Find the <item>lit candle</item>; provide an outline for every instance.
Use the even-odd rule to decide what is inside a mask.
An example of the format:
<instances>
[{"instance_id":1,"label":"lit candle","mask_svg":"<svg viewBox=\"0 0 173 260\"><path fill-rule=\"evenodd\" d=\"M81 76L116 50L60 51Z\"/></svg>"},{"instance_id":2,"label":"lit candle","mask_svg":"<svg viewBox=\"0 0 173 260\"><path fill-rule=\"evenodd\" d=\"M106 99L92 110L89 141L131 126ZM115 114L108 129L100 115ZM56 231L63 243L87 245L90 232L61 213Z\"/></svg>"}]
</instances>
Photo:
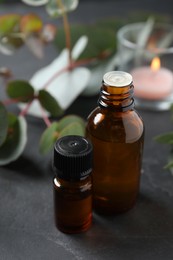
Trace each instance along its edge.
<instances>
[{"instance_id":1,"label":"lit candle","mask_svg":"<svg viewBox=\"0 0 173 260\"><path fill-rule=\"evenodd\" d=\"M169 70L160 66L160 60L157 56L152 60L151 67L148 66L136 68L132 71L131 70L131 75L132 75L135 88L134 89L135 96L140 98L154 100L160 100L165 98L169 96L173 90L173 73Z\"/></svg>"}]
</instances>

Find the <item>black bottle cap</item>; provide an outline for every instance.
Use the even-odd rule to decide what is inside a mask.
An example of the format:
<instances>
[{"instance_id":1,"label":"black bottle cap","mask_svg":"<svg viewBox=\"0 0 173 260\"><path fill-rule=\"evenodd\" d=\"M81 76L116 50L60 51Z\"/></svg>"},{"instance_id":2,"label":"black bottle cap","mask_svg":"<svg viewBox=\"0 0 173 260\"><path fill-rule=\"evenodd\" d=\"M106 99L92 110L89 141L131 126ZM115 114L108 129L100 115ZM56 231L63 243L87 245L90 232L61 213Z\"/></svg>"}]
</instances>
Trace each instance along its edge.
<instances>
[{"instance_id":1,"label":"black bottle cap","mask_svg":"<svg viewBox=\"0 0 173 260\"><path fill-rule=\"evenodd\" d=\"M54 169L56 173L57 177L70 181L74 181L82 179L86 177L91 173L92 169L92 155L93 149L91 143L83 137L81 136L74 135L70 135L61 138L56 141L54 148Z\"/></svg>"}]
</instances>

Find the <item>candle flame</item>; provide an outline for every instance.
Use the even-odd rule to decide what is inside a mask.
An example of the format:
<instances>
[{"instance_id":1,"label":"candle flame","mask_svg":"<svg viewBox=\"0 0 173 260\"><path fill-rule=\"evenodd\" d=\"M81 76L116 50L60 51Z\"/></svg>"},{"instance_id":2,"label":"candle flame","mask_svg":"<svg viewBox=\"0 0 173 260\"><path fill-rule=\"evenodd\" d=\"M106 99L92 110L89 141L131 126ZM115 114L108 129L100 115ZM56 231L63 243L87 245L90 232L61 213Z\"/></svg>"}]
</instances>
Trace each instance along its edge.
<instances>
[{"instance_id":1,"label":"candle flame","mask_svg":"<svg viewBox=\"0 0 173 260\"><path fill-rule=\"evenodd\" d=\"M151 63L151 68L154 72L155 71L159 70L160 66L160 59L157 57L153 58L153 59Z\"/></svg>"}]
</instances>

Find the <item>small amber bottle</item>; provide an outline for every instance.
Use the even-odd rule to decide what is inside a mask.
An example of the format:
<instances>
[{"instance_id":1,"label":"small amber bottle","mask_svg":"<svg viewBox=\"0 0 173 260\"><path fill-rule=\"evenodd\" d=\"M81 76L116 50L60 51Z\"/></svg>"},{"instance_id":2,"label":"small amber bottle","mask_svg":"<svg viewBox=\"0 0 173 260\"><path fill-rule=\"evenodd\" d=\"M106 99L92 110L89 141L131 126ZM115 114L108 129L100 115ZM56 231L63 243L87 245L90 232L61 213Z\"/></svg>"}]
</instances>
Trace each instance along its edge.
<instances>
[{"instance_id":1,"label":"small amber bottle","mask_svg":"<svg viewBox=\"0 0 173 260\"><path fill-rule=\"evenodd\" d=\"M73 136L61 137L55 144L54 149L54 170L56 175L53 182L54 188L54 201L55 221L57 228L61 231L65 233L77 233L85 231L90 227L92 220L92 179L91 175L92 167L92 147L91 143L84 138L80 136Z\"/></svg>"},{"instance_id":2,"label":"small amber bottle","mask_svg":"<svg viewBox=\"0 0 173 260\"><path fill-rule=\"evenodd\" d=\"M105 74L103 78L103 84L101 88L99 100L98 102L99 106L89 115L86 130L86 137L92 142L94 151L93 170L93 205L96 211L105 214L120 213L129 210L135 203L139 189L141 165L144 139L144 126L141 118L134 108L133 90L134 88L131 75L125 72L119 71L113 71Z\"/></svg>"}]
</instances>

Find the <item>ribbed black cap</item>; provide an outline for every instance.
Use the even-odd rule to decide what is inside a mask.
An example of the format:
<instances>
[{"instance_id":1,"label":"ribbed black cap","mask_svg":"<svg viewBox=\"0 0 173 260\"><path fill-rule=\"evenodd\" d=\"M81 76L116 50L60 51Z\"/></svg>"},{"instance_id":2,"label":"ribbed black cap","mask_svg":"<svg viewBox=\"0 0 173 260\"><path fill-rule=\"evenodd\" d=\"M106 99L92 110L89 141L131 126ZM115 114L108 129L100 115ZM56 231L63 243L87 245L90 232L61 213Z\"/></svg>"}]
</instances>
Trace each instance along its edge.
<instances>
[{"instance_id":1,"label":"ribbed black cap","mask_svg":"<svg viewBox=\"0 0 173 260\"><path fill-rule=\"evenodd\" d=\"M61 138L56 141L54 148L54 168L57 175L59 177L65 180L73 181L82 179L90 174L92 170L92 155L93 149L91 143L83 137L81 136L74 135L70 135Z\"/></svg>"}]
</instances>

